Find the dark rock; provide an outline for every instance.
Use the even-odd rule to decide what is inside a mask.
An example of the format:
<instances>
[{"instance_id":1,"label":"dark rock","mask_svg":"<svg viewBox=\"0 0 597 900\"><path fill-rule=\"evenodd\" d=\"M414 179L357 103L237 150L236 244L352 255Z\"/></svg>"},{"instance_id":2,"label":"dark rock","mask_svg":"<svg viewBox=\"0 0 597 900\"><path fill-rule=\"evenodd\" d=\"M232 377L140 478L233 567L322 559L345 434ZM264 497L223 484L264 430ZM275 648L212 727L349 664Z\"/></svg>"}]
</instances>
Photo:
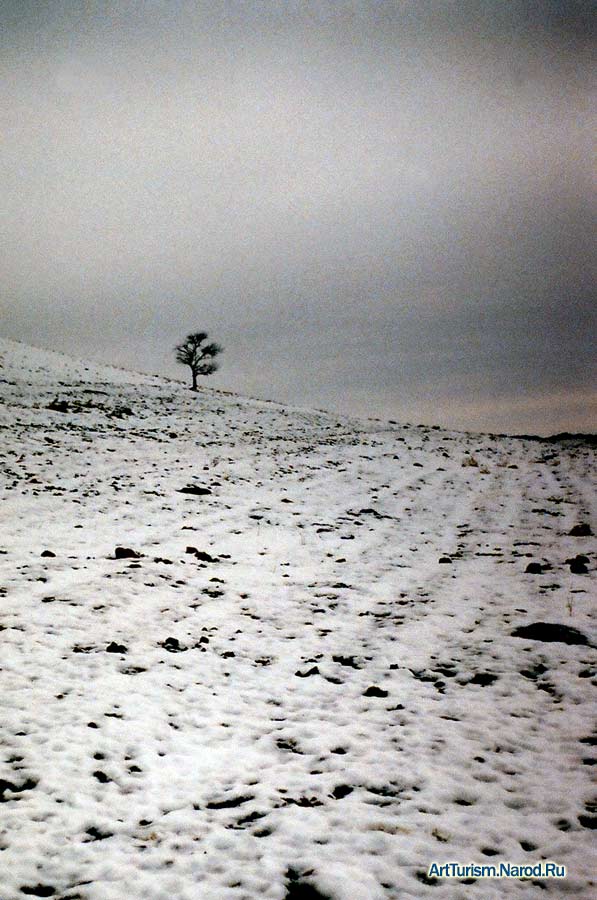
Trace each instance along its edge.
<instances>
[{"instance_id":1,"label":"dark rock","mask_svg":"<svg viewBox=\"0 0 597 900\"><path fill-rule=\"evenodd\" d=\"M347 785L338 785L333 789L332 794L335 799L342 799L352 793L354 789Z\"/></svg>"},{"instance_id":2,"label":"dark rock","mask_svg":"<svg viewBox=\"0 0 597 900\"><path fill-rule=\"evenodd\" d=\"M575 557L571 558L565 560L566 564L570 565L573 563L581 563L585 565L589 565L590 559L585 555L581 554L577 554Z\"/></svg>"},{"instance_id":3,"label":"dark rock","mask_svg":"<svg viewBox=\"0 0 597 900\"><path fill-rule=\"evenodd\" d=\"M590 526L584 522L580 524L576 525L569 531L569 535L572 536L582 537L587 536L592 536L592 531Z\"/></svg>"},{"instance_id":4,"label":"dark rock","mask_svg":"<svg viewBox=\"0 0 597 900\"><path fill-rule=\"evenodd\" d=\"M98 828L92 826L84 832L94 841L99 841L104 840L113 836L113 833L109 832L103 832Z\"/></svg>"},{"instance_id":5,"label":"dark rock","mask_svg":"<svg viewBox=\"0 0 597 900\"><path fill-rule=\"evenodd\" d=\"M492 673L476 673L473 678L466 683L483 686L487 686L493 684L498 678L498 676Z\"/></svg>"},{"instance_id":6,"label":"dark rock","mask_svg":"<svg viewBox=\"0 0 597 900\"><path fill-rule=\"evenodd\" d=\"M577 559L570 562L570 572L573 574L588 574L588 569L586 564Z\"/></svg>"},{"instance_id":7,"label":"dark rock","mask_svg":"<svg viewBox=\"0 0 597 900\"><path fill-rule=\"evenodd\" d=\"M140 558L142 554L130 548L128 548L117 546L114 552L114 558L117 559L133 558L136 559Z\"/></svg>"},{"instance_id":8,"label":"dark rock","mask_svg":"<svg viewBox=\"0 0 597 900\"><path fill-rule=\"evenodd\" d=\"M356 512L348 511L348 514L353 516L370 515L378 519L391 519L392 517L388 515L380 513L374 508L364 508Z\"/></svg>"},{"instance_id":9,"label":"dark rock","mask_svg":"<svg viewBox=\"0 0 597 900\"><path fill-rule=\"evenodd\" d=\"M123 654L128 652L128 648L124 645L119 644L115 642L110 642L106 648L106 652Z\"/></svg>"},{"instance_id":10,"label":"dark rock","mask_svg":"<svg viewBox=\"0 0 597 900\"><path fill-rule=\"evenodd\" d=\"M209 495L212 493L211 489L203 487L197 486L189 485L178 490L178 492L185 494L199 496Z\"/></svg>"},{"instance_id":11,"label":"dark rock","mask_svg":"<svg viewBox=\"0 0 597 900\"><path fill-rule=\"evenodd\" d=\"M518 627L511 632L511 636L546 642L559 642L571 645L591 646L587 636L575 628L555 623L538 622L523 626Z\"/></svg>"},{"instance_id":12,"label":"dark rock","mask_svg":"<svg viewBox=\"0 0 597 900\"><path fill-rule=\"evenodd\" d=\"M314 887L310 884L302 880L300 875L294 870L290 868L286 872L287 884L287 892L283 900L330 900L330 898L322 894ZM309 871L307 875L312 874Z\"/></svg>"},{"instance_id":13,"label":"dark rock","mask_svg":"<svg viewBox=\"0 0 597 900\"><path fill-rule=\"evenodd\" d=\"M296 798L288 797L283 799L283 805L288 806L292 805L304 808L311 808L323 806L323 802L314 797L300 796L302 797Z\"/></svg>"},{"instance_id":14,"label":"dark rock","mask_svg":"<svg viewBox=\"0 0 597 900\"><path fill-rule=\"evenodd\" d=\"M317 666L314 666L309 669L305 671L301 672L300 670L294 673L297 676L303 678L311 676L320 674L319 670Z\"/></svg>"},{"instance_id":15,"label":"dark rock","mask_svg":"<svg viewBox=\"0 0 597 900\"><path fill-rule=\"evenodd\" d=\"M543 574L544 568L542 564L535 562L530 562L527 566L524 573L533 574Z\"/></svg>"},{"instance_id":16,"label":"dark rock","mask_svg":"<svg viewBox=\"0 0 597 900\"><path fill-rule=\"evenodd\" d=\"M43 558L55 558L56 554L53 552L49 550L44 550L41 554L42 559Z\"/></svg>"},{"instance_id":17,"label":"dark rock","mask_svg":"<svg viewBox=\"0 0 597 900\"><path fill-rule=\"evenodd\" d=\"M100 783L105 784L111 781L111 780L107 774L101 770L97 770L93 772L93 775Z\"/></svg>"},{"instance_id":18,"label":"dark rock","mask_svg":"<svg viewBox=\"0 0 597 900\"><path fill-rule=\"evenodd\" d=\"M183 652L189 649L185 646L180 644L177 638L173 637L168 637L161 643L159 645L169 652Z\"/></svg>"},{"instance_id":19,"label":"dark rock","mask_svg":"<svg viewBox=\"0 0 597 900\"><path fill-rule=\"evenodd\" d=\"M66 400L59 400L56 398L47 405L47 409L63 413L67 413L69 410L69 406Z\"/></svg>"},{"instance_id":20,"label":"dark rock","mask_svg":"<svg viewBox=\"0 0 597 900\"><path fill-rule=\"evenodd\" d=\"M4 796L7 790L14 794L34 789L38 784L37 780L28 777L25 781L18 785L0 777L0 803L5 802L10 798Z\"/></svg>"},{"instance_id":21,"label":"dark rock","mask_svg":"<svg viewBox=\"0 0 597 900\"><path fill-rule=\"evenodd\" d=\"M239 806L254 799L254 795L242 795L240 796L234 797L227 800L210 802L206 803L206 809L216 810L234 808Z\"/></svg>"},{"instance_id":22,"label":"dark rock","mask_svg":"<svg viewBox=\"0 0 597 900\"><path fill-rule=\"evenodd\" d=\"M338 663L343 666L350 667L356 669L362 668L362 666L356 662L356 657L352 656L333 655L332 657L333 661Z\"/></svg>"},{"instance_id":23,"label":"dark rock","mask_svg":"<svg viewBox=\"0 0 597 900\"><path fill-rule=\"evenodd\" d=\"M215 563L219 562L219 559L210 555L210 554L204 551L194 550L194 556L200 561L210 563Z\"/></svg>"},{"instance_id":24,"label":"dark rock","mask_svg":"<svg viewBox=\"0 0 597 900\"><path fill-rule=\"evenodd\" d=\"M364 691L363 696L368 697L374 697L383 698L388 696L388 692L376 686L370 686Z\"/></svg>"},{"instance_id":25,"label":"dark rock","mask_svg":"<svg viewBox=\"0 0 597 900\"><path fill-rule=\"evenodd\" d=\"M46 885L38 884L35 886L21 886L20 890L22 894L39 897L50 897L54 896L56 892L56 888L51 885Z\"/></svg>"},{"instance_id":26,"label":"dark rock","mask_svg":"<svg viewBox=\"0 0 597 900\"><path fill-rule=\"evenodd\" d=\"M439 558L438 563L441 564L452 564L452 560L451 558L446 556L443 556Z\"/></svg>"}]
</instances>

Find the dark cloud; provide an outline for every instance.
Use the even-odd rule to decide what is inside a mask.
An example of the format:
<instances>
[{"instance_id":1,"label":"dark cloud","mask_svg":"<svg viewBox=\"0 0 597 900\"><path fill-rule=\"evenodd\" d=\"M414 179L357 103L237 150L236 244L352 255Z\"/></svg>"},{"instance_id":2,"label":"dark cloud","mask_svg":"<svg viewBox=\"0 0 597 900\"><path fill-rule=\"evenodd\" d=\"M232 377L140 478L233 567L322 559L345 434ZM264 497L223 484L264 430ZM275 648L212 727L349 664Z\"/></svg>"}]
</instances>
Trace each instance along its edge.
<instances>
[{"instance_id":1,"label":"dark cloud","mask_svg":"<svg viewBox=\"0 0 597 900\"><path fill-rule=\"evenodd\" d=\"M222 370L210 383L244 392L363 413L455 424L460 427L537 431L594 427L592 267L589 92L590 22L587 3L469 2L264 2L40 3L2 3L1 74L9 100L3 113L3 332L7 335L148 370L183 375L173 364L172 347L188 329L204 328L227 347Z\"/></svg>"}]
</instances>

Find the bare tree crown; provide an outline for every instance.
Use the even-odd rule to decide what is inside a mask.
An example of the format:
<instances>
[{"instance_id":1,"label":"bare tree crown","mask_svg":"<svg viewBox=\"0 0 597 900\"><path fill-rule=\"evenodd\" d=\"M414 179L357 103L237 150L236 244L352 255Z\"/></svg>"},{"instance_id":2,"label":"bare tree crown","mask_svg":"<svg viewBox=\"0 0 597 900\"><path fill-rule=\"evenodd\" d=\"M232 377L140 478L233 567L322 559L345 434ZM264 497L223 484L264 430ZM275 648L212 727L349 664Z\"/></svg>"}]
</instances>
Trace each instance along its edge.
<instances>
[{"instance_id":1,"label":"bare tree crown","mask_svg":"<svg viewBox=\"0 0 597 900\"><path fill-rule=\"evenodd\" d=\"M197 376L202 375L210 375L218 369L218 364L213 360L224 349L215 342L207 343L208 334L204 332L196 332L188 335L175 349L177 362L190 367L192 376L192 389L197 390Z\"/></svg>"}]
</instances>

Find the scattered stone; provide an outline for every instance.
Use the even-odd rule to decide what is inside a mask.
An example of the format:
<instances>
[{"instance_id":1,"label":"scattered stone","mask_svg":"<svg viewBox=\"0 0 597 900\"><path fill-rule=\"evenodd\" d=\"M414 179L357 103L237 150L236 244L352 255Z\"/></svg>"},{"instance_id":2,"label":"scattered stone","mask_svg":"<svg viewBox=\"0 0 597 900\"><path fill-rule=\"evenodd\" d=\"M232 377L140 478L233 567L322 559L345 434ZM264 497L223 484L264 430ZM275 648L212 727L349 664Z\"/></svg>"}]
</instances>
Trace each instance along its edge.
<instances>
[{"instance_id":1,"label":"scattered stone","mask_svg":"<svg viewBox=\"0 0 597 900\"><path fill-rule=\"evenodd\" d=\"M498 676L492 673L476 673L473 678L466 683L483 686L487 686L493 684L498 678Z\"/></svg>"},{"instance_id":2,"label":"scattered stone","mask_svg":"<svg viewBox=\"0 0 597 900\"><path fill-rule=\"evenodd\" d=\"M385 514L380 513L380 512L373 508L364 508L356 512L348 510L348 514L352 516L370 515L378 519L391 519L392 516Z\"/></svg>"},{"instance_id":3,"label":"scattered stone","mask_svg":"<svg viewBox=\"0 0 597 900\"><path fill-rule=\"evenodd\" d=\"M210 554L204 551L201 551L196 548L192 546L187 546L185 553L194 555L198 560L203 562L214 563L219 562L219 559L210 555Z\"/></svg>"},{"instance_id":4,"label":"scattered stone","mask_svg":"<svg viewBox=\"0 0 597 900\"><path fill-rule=\"evenodd\" d=\"M198 496L210 495L212 493L211 489L199 486L189 485L178 490L179 493Z\"/></svg>"},{"instance_id":5,"label":"scattered stone","mask_svg":"<svg viewBox=\"0 0 597 900\"><path fill-rule=\"evenodd\" d=\"M583 828L595 830L597 827L597 800L593 800L585 803L585 807L586 813L579 815L579 822Z\"/></svg>"},{"instance_id":6,"label":"scattered stone","mask_svg":"<svg viewBox=\"0 0 597 900\"><path fill-rule=\"evenodd\" d=\"M43 558L55 558L56 554L53 552L49 550L44 550L41 554L42 559Z\"/></svg>"},{"instance_id":7,"label":"scattered stone","mask_svg":"<svg viewBox=\"0 0 597 900\"><path fill-rule=\"evenodd\" d=\"M113 836L113 833L109 832L104 832L94 826L92 826L84 832L90 837L92 841L99 841L104 840Z\"/></svg>"},{"instance_id":8,"label":"scattered stone","mask_svg":"<svg viewBox=\"0 0 597 900\"><path fill-rule=\"evenodd\" d=\"M20 890L22 894L39 897L50 897L54 896L56 892L56 888L51 885L43 885L38 883L36 886L21 886Z\"/></svg>"},{"instance_id":9,"label":"scattered stone","mask_svg":"<svg viewBox=\"0 0 597 900\"><path fill-rule=\"evenodd\" d=\"M511 632L511 636L546 642L559 642L571 645L591 646L587 637L576 628L555 623L538 622L523 626L519 626Z\"/></svg>"},{"instance_id":10,"label":"scattered stone","mask_svg":"<svg viewBox=\"0 0 597 900\"><path fill-rule=\"evenodd\" d=\"M162 647L169 652L183 652L189 649L185 646L180 644L177 638L173 637L168 637L162 642L157 645Z\"/></svg>"},{"instance_id":11,"label":"scattered stone","mask_svg":"<svg viewBox=\"0 0 597 900\"><path fill-rule=\"evenodd\" d=\"M535 562L530 562L527 566L524 573L533 574L543 574L544 568L542 564Z\"/></svg>"},{"instance_id":12,"label":"scattered stone","mask_svg":"<svg viewBox=\"0 0 597 900\"><path fill-rule=\"evenodd\" d=\"M296 676L303 678L311 676L321 674L317 666L314 666L309 669L305 671L301 672L300 670L295 673Z\"/></svg>"},{"instance_id":13,"label":"scattered stone","mask_svg":"<svg viewBox=\"0 0 597 900\"><path fill-rule=\"evenodd\" d=\"M452 559L447 556L443 556L439 558L438 563L441 564L452 564Z\"/></svg>"},{"instance_id":14,"label":"scattered stone","mask_svg":"<svg viewBox=\"0 0 597 900\"><path fill-rule=\"evenodd\" d=\"M117 643L113 641L108 644L106 648L106 652L123 654L128 652L128 648L124 645Z\"/></svg>"},{"instance_id":15,"label":"scattered stone","mask_svg":"<svg viewBox=\"0 0 597 900\"><path fill-rule=\"evenodd\" d=\"M63 413L67 413L69 410L69 406L67 401L56 398L47 405L47 409Z\"/></svg>"},{"instance_id":16,"label":"scattered stone","mask_svg":"<svg viewBox=\"0 0 597 900\"><path fill-rule=\"evenodd\" d=\"M569 532L569 536L583 537L588 536L592 536L592 531L590 526L586 523L582 523L574 526Z\"/></svg>"},{"instance_id":17,"label":"scattered stone","mask_svg":"<svg viewBox=\"0 0 597 900\"><path fill-rule=\"evenodd\" d=\"M141 558L142 554L138 552L133 549L119 546L116 546L114 553L114 559L120 559L131 558L136 559Z\"/></svg>"},{"instance_id":18,"label":"scattered stone","mask_svg":"<svg viewBox=\"0 0 597 900\"><path fill-rule=\"evenodd\" d=\"M25 781L18 785L3 778L0 778L0 803L5 802L9 799L13 799L4 796L7 790L14 794L15 794L34 789L38 784L37 780L28 777Z\"/></svg>"},{"instance_id":19,"label":"scattered stone","mask_svg":"<svg viewBox=\"0 0 597 900\"><path fill-rule=\"evenodd\" d=\"M363 668L357 661L355 656L351 656L333 655L332 657L333 661L338 663L343 666L350 667L356 669Z\"/></svg>"},{"instance_id":20,"label":"scattered stone","mask_svg":"<svg viewBox=\"0 0 597 900\"><path fill-rule=\"evenodd\" d=\"M352 793L354 789L347 785L338 785L333 789L332 794L336 800L342 799Z\"/></svg>"},{"instance_id":21,"label":"scattered stone","mask_svg":"<svg viewBox=\"0 0 597 900\"><path fill-rule=\"evenodd\" d=\"M234 808L239 806L254 799L254 795L241 795L243 796L234 797L228 800L209 802L206 805L206 809L216 810Z\"/></svg>"},{"instance_id":22,"label":"scattered stone","mask_svg":"<svg viewBox=\"0 0 597 900\"><path fill-rule=\"evenodd\" d=\"M107 774L101 770L97 770L93 772L93 775L100 783L105 784L110 782L111 780Z\"/></svg>"},{"instance_id":23,"label":"scattered stone","mask_svg":"<svg viewBox=\"0 0 597 900\"><path fill-rule=\"evenodd\" d=\"M298 872L290 868L286 871L287 885L287 892L283 900L330 900L332 899L322 894L314 887L310 884L302 880ZM306 875L312 875L310 870Z\"/></svg>"},{"instance_id":24,"label":"scattered stone","mask_svg":"<svg viewBox=\"0 0 597 900\"><path fill-rule=\"evenodd\" d=\"M533 852L537 849L537 845L531 842L524 840L522 840L519 842L522 849L526 852Z\"/></svg>"},{"instance_id":25,"label":"scattered stone","mask_svg":"<svg viewBox=\"0 0 597 900\"><path fill-rule=\"evenodd\" d=\"M588 574L588 569L586 564L582 560L577 559L570 561L570 572L573 574Z\"/></svg>"},{"instance_id":26,"label":"scattered stone","mask_svg":"<svg viewBox=\"0 0 597 900\"><path fill-rule=\"evenodd\" d=\"M363 696L368 697L373 697L384 698L388 696L388 692L374 685L369 687L364 691Z\"/></svg>"}]
</instances>

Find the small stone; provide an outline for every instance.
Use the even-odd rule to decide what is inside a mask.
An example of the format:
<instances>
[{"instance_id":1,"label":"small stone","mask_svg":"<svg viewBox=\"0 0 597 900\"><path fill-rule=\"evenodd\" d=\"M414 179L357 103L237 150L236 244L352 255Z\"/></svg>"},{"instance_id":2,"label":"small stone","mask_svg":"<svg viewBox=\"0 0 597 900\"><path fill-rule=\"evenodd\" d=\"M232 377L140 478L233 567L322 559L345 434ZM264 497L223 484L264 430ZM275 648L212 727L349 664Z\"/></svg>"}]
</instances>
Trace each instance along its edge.
<instances>
[{"instance_id":1,"label":"small stone","mask_svg":"<svg viewBox=\"0 0 597 900\"><path fill-rule=\"evenodd\" d=\"M569 535L578 537L591 536L593 534L590 526L585 523L575 525L569 532Z\"/></svg>"},{"instance_id":2,"label":"small stone","mask_svg":"<svg viewBox=\"0 0 597 900\"><path fill-rule=\"evenodd\" d=\"M533 574L543 574L543 568L542 564L535 562L530 562L527 566L524 573Z\"/></svg>"},{"instance_id":3,"label":"small stone","mask_svg":"<svg viewBox=\"0 0 597 900\"><path fill-rule=\"evenodd\" d=\"M466 683L483 686L487 686L493 684L497 680L498 676L492 673L477 673Z\"/></svg>"},{"instance_id":4,"label":"small stone","mask_svg":"<svg viewBox=\"0 0 597 900\"><path fill-rule=\"evenodd\" d=\"M41 554L42 559L43 558L55 558L56 554L53 552L49 550L44 550Z\"/></svg>"},{"instance_id":5,"label":"small stone","mask_svg":"<svg viewBox=\"0 0 597 900\"><path fill-rule=\"evenodd\" d=\"M106 652L113 653L117 653L122 654L127 652L127 646L119 644L115 642L112 642L106 646Z\"/></svg>"},{"instance_id":6,"label":"small stone","mask_svg":"<svg viewBox=\"0 0 597 900\"><path fill-rule=\"evenodd\" d=\"M300 670L294 673L297 676L303 678L311 676L320 674L319 670L317 666L314 666L309 669L305 671L301 672Z\"/></svg>"},{"instance_id":7,"label":"small stone","mask_svg":"<svg viewBox=\"0 0 597 900\"><path fill-rule=\"evenodd\" d=\"M114 553L114 558L118 559L132 558L137 559L143 555L133 549L124 547L116 546Z\"/></svg>"},{"instance_id":8,"label":"small stone","mask_svg":"<svg viewBox=\"0 0 597 900\"><path fill-rule=\"evenodd\" d=\"M571 645L589 646L590 642L586 636L576 628L556 623L537 622L524 626L518 627L511 632L512 636L533 640L548 642L559 642Z\"/></svg>"},{"instance_id":9,"label":"small stone","mask_svg":"<svg viewBox=\"0 0 597 900\"><path fill-rule=\"evenodd\" d=\"M93 775L100 783L104 784L109 782L112 780L106 774L106 773L100 770L93 771Z\"/></svg>"},{"instance_id":10,"label":"small stone","mask_svg":"<svg viewBox=\"0 0 597 900\"><path fill-rule=\"evenodd\" d=\"M173 637L168 637L159 645L169 652L183 652L189 649L185 646L180 644L177 638Z\"/></svg>"},{"instance_id":11,"label":"small stone","mask_svg":"<svg viewBox=\"0 0 597 900\"><path fill-rule=\"evenodd\" d=\"M342 799L352 793L354 789L347 785L338 785L333 789L332 794L336 799Z\"/></svg>"},{"instance_id":12,"label":"small stone","mask_svg":"<svg viewBox=\"0 0 597 900\"><path fill-rule=\"evenodd\" d=\"M373 697L384 698L388 696L388 692L376 686L369 686L363 694L363 696L368 697Z\"/></svg>"},{"instance_id":13,"label":"small stone","mask_svg":"<svg viewBox=\"0 0 597 900\"><path fill-rule=\"evenodd\" d=\"M443 556L439 558L438 563L441 564L452 564L452 559L447 556Z\"/></svg>"},{"instance_id":14,"label":"small stone","mask_svg":"<svg viewBox=\"0 0 597 900\"><path fill-rule=\"evenodd\" d=\"M570 572L573 574L588 574L588 569L586 564L578 559L570 561Z\"/></svg>"},{"instance_id":15,"label":"small stone","mask_svg":"<svg viewBox=\"0 0 597 900\"><path fill-rule=\"evenodd\" d=\"M212 494L211 489L198 486L188 485L178 490L179 493L198 496L208 495Z\"/></svg>"}]
</instances>

